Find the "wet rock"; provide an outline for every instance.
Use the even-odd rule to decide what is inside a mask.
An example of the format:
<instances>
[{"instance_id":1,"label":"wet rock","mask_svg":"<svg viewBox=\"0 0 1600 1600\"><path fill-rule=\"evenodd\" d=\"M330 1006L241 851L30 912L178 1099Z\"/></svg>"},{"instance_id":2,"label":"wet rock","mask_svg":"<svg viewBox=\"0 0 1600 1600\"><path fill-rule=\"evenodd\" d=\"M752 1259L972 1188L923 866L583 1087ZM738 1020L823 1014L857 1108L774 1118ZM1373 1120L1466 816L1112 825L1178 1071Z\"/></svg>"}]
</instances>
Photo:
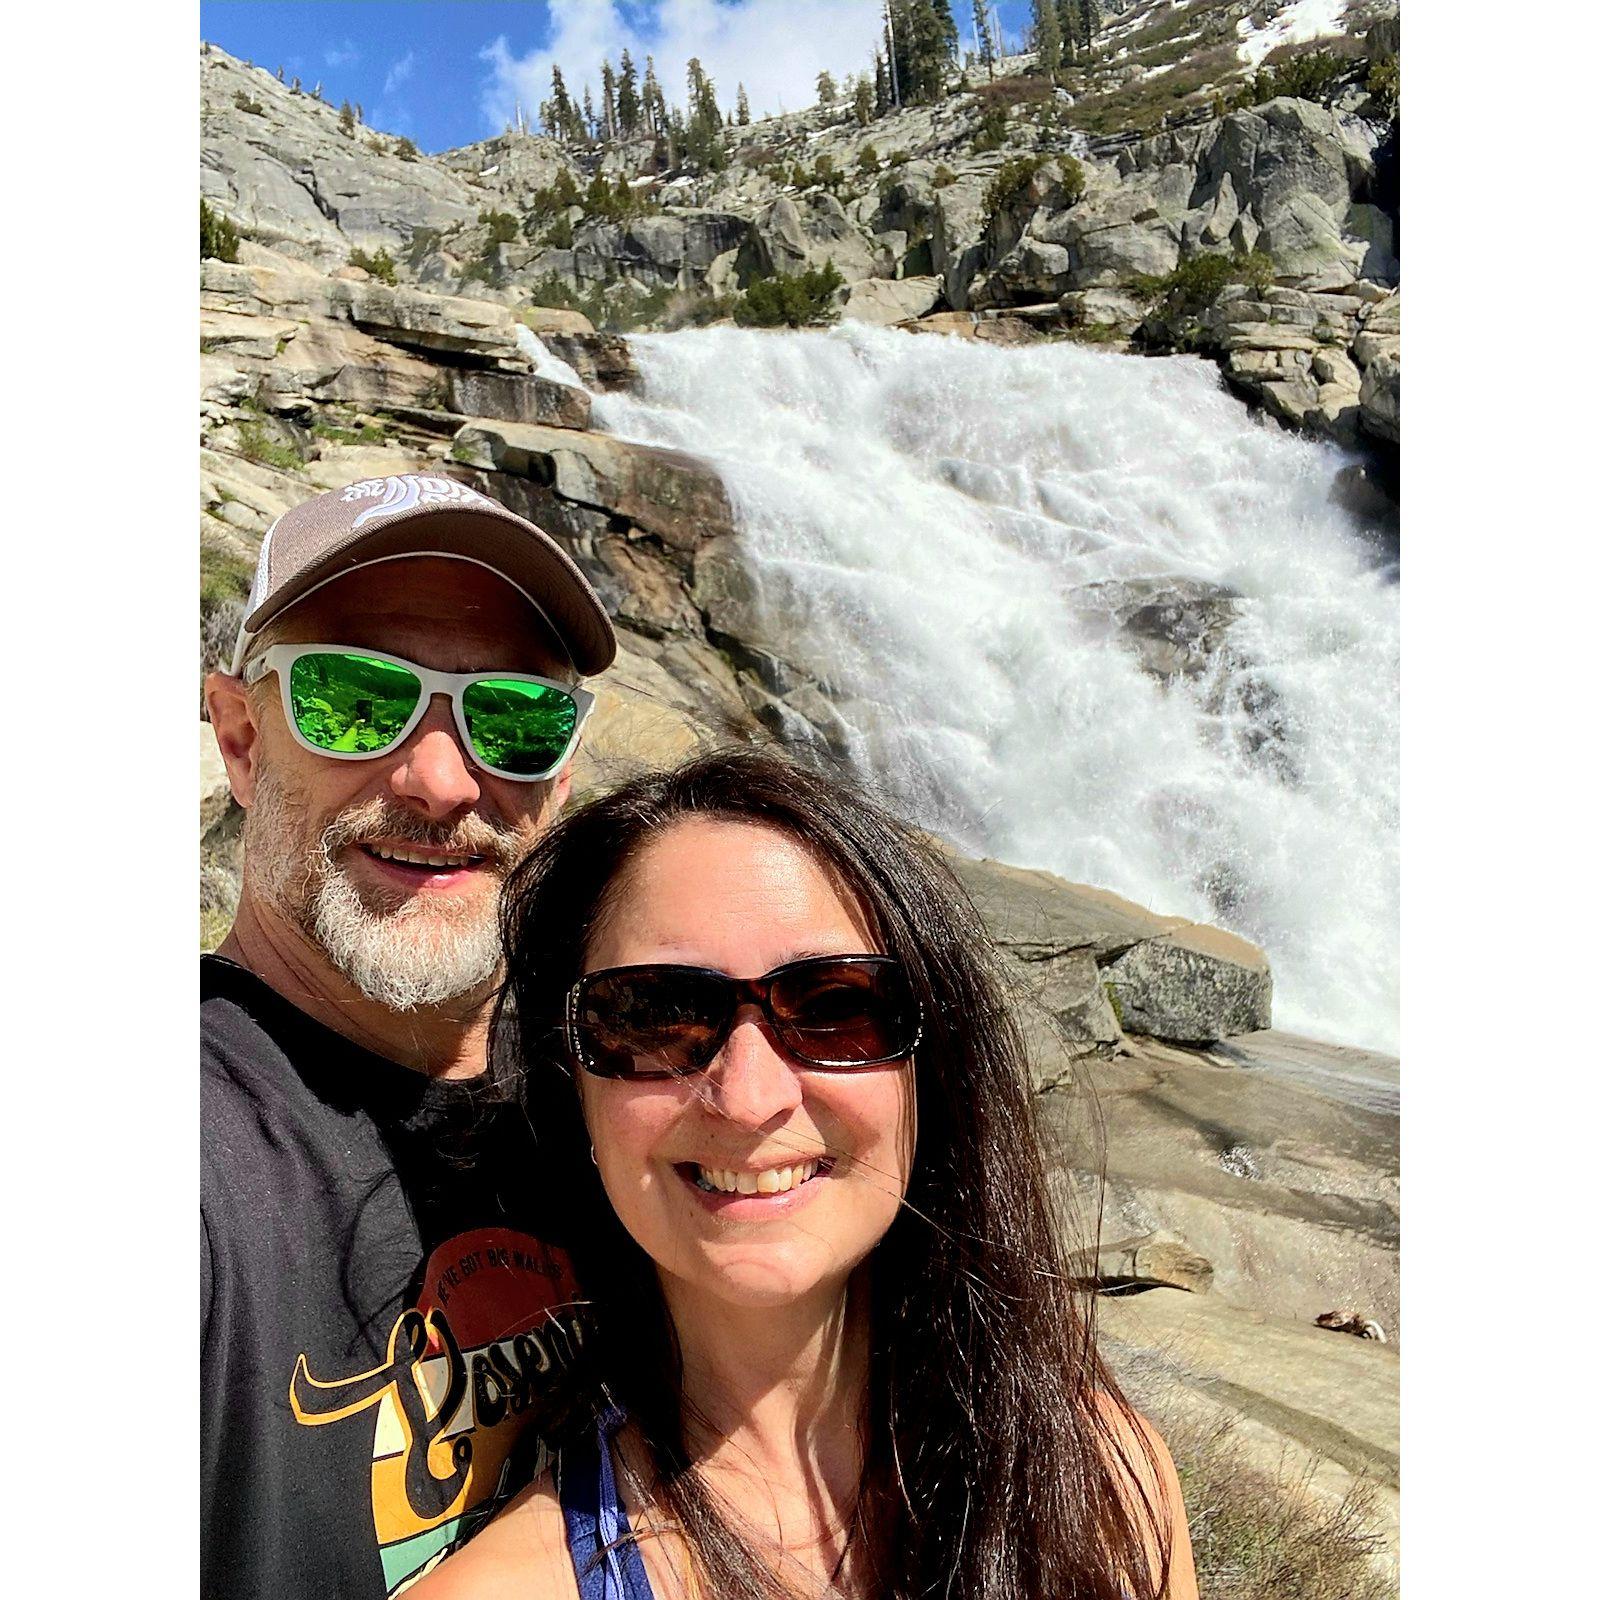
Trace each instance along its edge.
<instances>
[{"instance_id":1,"label":"wet rock","mask_svg":"<svg viewBox=\"0 0 1600 1600\"><path fill-rule=\"evenodd\" d=\"M470 466L526 477L554 488L563 498L618 514L678 549L690 552L709 539L732 533L732 511L719 476L703 462L684 453L626 442L612 436L519 423L474 419L457 433L452 452L456 459Z\"/></svg>"},{"instance_id":2,"label":"wet rock","mask_svg":"<svg viewBox=\"0 0 1600 1600\"><path fill-rule=\"evenodd\" d=\"M626 341L621 335L609 333L541 331L535 330L548 351L572 367L586 386L603 392L628 389L637 383L639 374Z\"/></svg>"},{"instance_id":3,"label":"wet rock","mask_svg":"<svg viewBox=\"0 0 1600 1600\"><path fill-rule=\"evenodd\" d=\"M1122 1029L1171 1041L1206 1042L1271 1027L1272 976L1263 952L1246 941L1224 931L1198 924L1189 924L1161 937L1145 940L1103 964L1102 973Z\"/></svg>"},{"instance_id":4,"label":"wet rock","mask_svg":"<svg viewBox=\"0 0 1600 1600\"><path fill-rule=\"evenodd\" d=\"M459 415L575 429L588 429L591 418L591 395L579 388L536 376L481 372L470 370L449 370L446 379L446 406Z\"/></svg>"}]
</instances>

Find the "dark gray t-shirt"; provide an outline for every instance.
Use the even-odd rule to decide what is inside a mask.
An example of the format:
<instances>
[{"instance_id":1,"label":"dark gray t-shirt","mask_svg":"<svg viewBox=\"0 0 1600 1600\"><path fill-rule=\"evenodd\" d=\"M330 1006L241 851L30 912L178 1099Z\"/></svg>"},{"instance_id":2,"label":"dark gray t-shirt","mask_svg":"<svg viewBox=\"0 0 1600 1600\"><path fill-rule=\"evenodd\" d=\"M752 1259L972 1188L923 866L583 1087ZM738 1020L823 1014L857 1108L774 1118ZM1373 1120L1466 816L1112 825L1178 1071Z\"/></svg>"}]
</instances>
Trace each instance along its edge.
<instances>
[{"instance_id":1,"label":"dark gray t-shirt","mask_svg":"<svg viewBox=\"0 0 1600 1600\"><path fill-rule=\"evenodd\" d=\"M382 1599L452 1546L534 1468L541 1414L553 1403L572 1351L575 1291L564 1253L540 1240L554 1238L534 1144L517 1108L495 1100L482 1084L435 1081L361 1049L293 1007L245 969L213 956L202 959L202 1594L231 1600Z\"/></svg>"}]
</instances>

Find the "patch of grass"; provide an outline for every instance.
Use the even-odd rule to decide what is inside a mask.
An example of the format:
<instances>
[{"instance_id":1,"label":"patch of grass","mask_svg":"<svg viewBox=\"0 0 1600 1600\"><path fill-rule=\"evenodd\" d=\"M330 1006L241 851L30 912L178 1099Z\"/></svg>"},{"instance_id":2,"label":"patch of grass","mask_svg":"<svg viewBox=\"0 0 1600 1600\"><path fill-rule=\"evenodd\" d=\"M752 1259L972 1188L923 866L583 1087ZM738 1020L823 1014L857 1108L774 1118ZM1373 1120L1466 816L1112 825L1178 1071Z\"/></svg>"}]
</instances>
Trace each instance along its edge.
<instances>
[{"instance_id":1,"label":"patch of grass","mask_svg":"<svg viewBox=\"0 0 1600 1600\"><path fill-rule=\"evenodd\" d=\"M395 148L395 153L402 161L415 161L419 159L420 153L414 142L408 137L401 137Z\"/></svg>"},{"instance_id":2,"label":"patch of grass","mask_svg":"<svg viewBox=\"0 0 1600 1600\"><path fill-rule=\"evenodd\" d=\"M248 596L255 566L230 553L203 542L200 551L200 599L203 612L231 600L242 603Z\"/></svg>"},{"instance_id":3,"label":"patch of grass","mask_svg":"<svg viewBox=\"0 0 1600 1600\"><path fill-rule=\"evenodd\" d=\"M933 175L932 182L936 189L951 186L957 181L957 176L951 168L941 163L936 169Z\"/></svg>"},{"instance_id":4,"label":"patch of grass","mask_svg":"<svg viewBox=\"0 0 1600 1600\"><path fill-rule=\"evenodd\" d=\"M239 423L239 452L245 459L286 472L298 471L303 464L298 452L275 437L262 422Z\"/></svg>"},{"instance_id":5,"label":"patch of grass","mask_svg":"<svg viewBox=\"0 0 1600 1600\"><path fill-rule=\"evenodd\" d=\"M1247 1458L1226 1423L1192 1424L1166 1422L1161 1428L1177 1465L1194 1549L1200 1593L1214 1600L1394 1600L1395 1586L1371 1562L1384 1544L1375 1513L1375 1496L1370 1484L1358 1483L1336 1504L1310 1493L1309 1475L1269 1475Z\"/></svg>"},{"instance_id":6,"label":"patch of grass","mask_svg":"<svg viewBox=\"0 0 1600 1600\"><path fill-rule=\"evenodd\" d=\"M1115 324L1101 323L1085 323L1063 329L1063 336L1070 342L1088 345L1105 345L1121 343L1126 337ZM1109 995L1115 985L1106 986Z\"/></svg>"},{"instance_id":7,"label":"patch of grass","mask_svg":"<svg viewBox=\"0 0 1600 1600\"><path fill-rule=\"evenodd\" d=\"M1189 56L1184 63L1153 79L1142 74L1117 88L1096 94L1085 93L1071 109L1072 124L1093 136L1105 136L1133 131L1148 132L1169 116L1180 117L1208 105L1218 83L1236 79L1239 62L1232 45L1220 45Z\"/></svg>"}]
</instances>

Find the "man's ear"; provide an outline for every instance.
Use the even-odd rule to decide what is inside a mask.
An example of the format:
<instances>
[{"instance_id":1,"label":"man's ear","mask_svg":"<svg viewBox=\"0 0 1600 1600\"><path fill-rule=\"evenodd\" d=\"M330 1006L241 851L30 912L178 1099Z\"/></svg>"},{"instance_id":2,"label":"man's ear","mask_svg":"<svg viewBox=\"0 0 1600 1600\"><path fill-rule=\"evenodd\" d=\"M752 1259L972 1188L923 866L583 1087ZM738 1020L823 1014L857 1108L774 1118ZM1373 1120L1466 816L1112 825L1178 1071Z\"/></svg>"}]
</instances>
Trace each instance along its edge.
<instances>
[{"instance_id":1,"label":"man's ear","mask_svg":"<svg viewBox=\"0 0 1600 1600\"><path fill-rule=\"evenodd\" d=\"M211 672L204 682L204 696L209 716L228 775L233 796L241 807L248 809L253 801L258 772L260 730L255 720L242 679L222 672Z\"/></svg>"},{"instance_id":2,"label":"man's ear","mask_svg":"<svg viewBox=\"0 0 1600 1600\"><path fill-rule=\"evenodd\" d=\"M547 809L552 821L558 815L568 800L572 784L576 750L560 773L552 782Z\"/></svg>"}]
</instances>

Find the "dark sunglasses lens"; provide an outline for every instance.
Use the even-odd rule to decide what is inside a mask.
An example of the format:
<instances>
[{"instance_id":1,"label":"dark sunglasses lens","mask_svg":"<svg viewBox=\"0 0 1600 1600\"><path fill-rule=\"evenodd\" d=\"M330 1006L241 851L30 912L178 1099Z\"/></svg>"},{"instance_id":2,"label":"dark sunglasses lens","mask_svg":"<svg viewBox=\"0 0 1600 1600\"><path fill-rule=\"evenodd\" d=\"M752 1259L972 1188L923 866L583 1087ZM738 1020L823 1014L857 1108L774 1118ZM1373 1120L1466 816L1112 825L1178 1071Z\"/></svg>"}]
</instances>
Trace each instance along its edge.
<instances>
[{"instance_id":1,"label":"dark sunglasses lens","mask_svg":"<svg viewBox=\"0 0 1600 1600\"><path fill-rule=\"evenodd\" d=\"M800 1059L814 1064L845 1065L877 1063L900 1059L909 1053L917 1034L917 1009L897 964L891 961L841 960L805 964L777 978L771 992L772 1017L785 1045Z\"/></svg>"},{"instance_id":2,"label":"dark sunglasses lens","mask_svg":"<svg viewBox=\"0 0 1600 1600\"><path fill-rule=\"evenodd\" d=\"M462 707L474 751L484 765L519 777L548 775L568 751L576 724L578 708L572 696L560 688L512 680L484 679L470 684L462 695Z\"/></svg>"},{"instance_id":3,"label":"dark sunglasses lens","mask_svg":"<svg viewBox=\"0 0 1600 1600\"><path fill-rule=\"evenodd\" d=\"M354 754L377 754L397 742L420 699L421 681L407 668L366 656L331 652L310 652L295 659L289 672L289 696L296 725L308 742L325 751Z\"/></svg>"},{"instance_id":4,"label":"dark sunglasses lens","mask_svg":"<svg viewBox=\"0 0 1600 1600\"><path fill-rule=\"evenodd\" d=\"M680 970L602 973L582 984L575 1020L586 1069L598 1075L609 1077L657 1076L703 1070L722 1045L731 1008L729 987L712 975Z\"/></svg>"}]
</instances>

